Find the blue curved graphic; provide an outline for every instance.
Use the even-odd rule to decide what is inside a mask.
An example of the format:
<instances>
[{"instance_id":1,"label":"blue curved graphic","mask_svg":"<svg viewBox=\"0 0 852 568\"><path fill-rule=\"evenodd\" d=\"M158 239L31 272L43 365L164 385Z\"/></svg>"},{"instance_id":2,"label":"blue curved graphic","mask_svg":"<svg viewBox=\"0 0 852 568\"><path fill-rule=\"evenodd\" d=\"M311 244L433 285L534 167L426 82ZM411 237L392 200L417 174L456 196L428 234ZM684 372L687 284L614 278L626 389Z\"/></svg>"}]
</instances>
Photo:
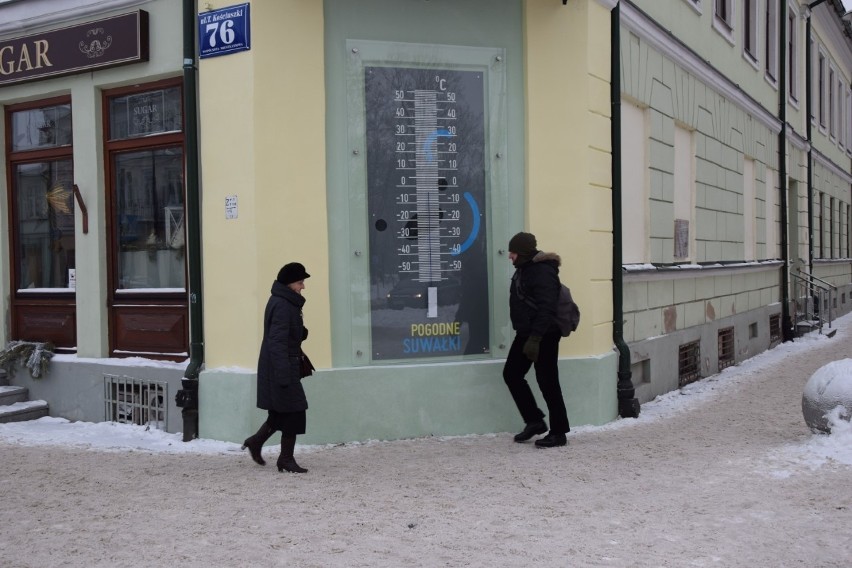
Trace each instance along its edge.
<instances>
[{"instance_id":1,"label":"blue curved graphic","mask_svg":"<svg viewBox=\"0 0 852 568\"><path fill-rule=\"evenodd\" d=\"M468 237L461 245L458 251L451 253L451 256L456 256L466 251L473 243L477 238L480 227L480 215L477 203L470 192L464 192L464 197L470 206L473 214L473 227Z\"/></svg>"},{"instance_id":2,"label":"blue curved graphic","mask_svg":"<svg viewBox=\"0 0 852 568\"><path fill-rule=\"evenodd\" d=\"M439 136L450 137L454 136L447 129L441 128L434 131L428 135L424 143L424 150L426 154L427 162L433 162L435 153L432 149L434 146L437 151L437 140Z\"/></svg>"}]
</instances>

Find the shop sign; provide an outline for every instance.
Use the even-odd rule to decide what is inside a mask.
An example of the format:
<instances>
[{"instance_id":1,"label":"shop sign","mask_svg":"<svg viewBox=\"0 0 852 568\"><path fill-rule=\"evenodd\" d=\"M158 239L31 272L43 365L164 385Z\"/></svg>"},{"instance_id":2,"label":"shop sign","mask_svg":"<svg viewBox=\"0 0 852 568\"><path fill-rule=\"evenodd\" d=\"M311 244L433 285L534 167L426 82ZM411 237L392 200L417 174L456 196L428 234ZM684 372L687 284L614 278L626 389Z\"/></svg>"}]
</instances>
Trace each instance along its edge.
<instances>
[{"instance_id":1,"label":"shop sign","mask_svg":"<svg viewBox=\"0 0 852 568\"><path fill-rule=\"evenodd\" d=\"M203 13L198 15L199 57L204 58L211 57L249 50L251 42L250 33L250 5L246 3Z\"/></svg>"},{"instance_id":2,"label":"shop sign","mask_svg":"<svg viewBox=\"0 0 852 568\"><path fill-rule=\"evenodd\" d=\"M20 37L0 42L0 86L50 78L103 68L147 61L149 56L148 12L140 11L73 26Z\"/></svg>"}]
</instances>

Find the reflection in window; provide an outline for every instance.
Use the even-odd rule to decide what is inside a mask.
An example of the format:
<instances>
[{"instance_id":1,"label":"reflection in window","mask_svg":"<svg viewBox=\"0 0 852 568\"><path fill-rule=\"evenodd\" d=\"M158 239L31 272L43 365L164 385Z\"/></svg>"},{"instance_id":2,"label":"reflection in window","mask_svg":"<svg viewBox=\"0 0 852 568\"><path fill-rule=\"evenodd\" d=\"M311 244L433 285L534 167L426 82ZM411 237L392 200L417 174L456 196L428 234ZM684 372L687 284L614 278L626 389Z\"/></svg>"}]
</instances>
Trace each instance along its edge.
<instances>
[{"instance_id":1,"label":"reflection in window","mask_svg":"<svg viewBox=\"0 0 852 568\"><path fill-rule=\"evenodd\" d=\"M731 0L715 0L714 12L717 20L719 22L728 30L732 29L732 16L733 8L732 10Z\"/></svg>"},{"instance_id":2,"label":"reflection in window","mask_svg":"<svg viewBox=\"0 0 852 568\"><path fill-rule=\"evenodd\" d=\"M74 288L75 251L73 185L72 164L70 159L17 165L14 170L15 194L17 205L17 230L19 253L19 289Z\"/></svg>"},{"instance_id":3,"label":"reflection in window","mask_svg":"<svg viewBox=\"0 0 852 568\"><path fill-rule=\"evenodd\" d=\"M72 143L71 104L63 104L54 106L15 112L11 114L12 144L12 151L19 151L67 146Z\"/></svg>"},{"instance_id":4,"label":"reflection in window","mask_svg":"<svg viewBox=\"0 0 852 568\"><path fill-rule=\"evenodd\" d=\"M773 84L776 80L777 64L777 55L778 51L777 44L778 17L777 12L777 3L769 1L765 3L765 40L764 44L765 50L765 69L766 75Z\"/></svg>"},{"instance_id":5,"label":"reflection in window","mask_svg":"<svg viewBox=\"0 0 852 568\"><path fill-rule=\"evenodd\" d=\"M798 45L798 18L796 13L791 7L788 11L787 25L788 27L787 52L787 67L788 75L787 80L788 94L790 99L794 101L798 101L797 59Z\"/></svg>"},{"instance_id":6,"label":"reflection in window","mask_svg":"<svg viewBox=\"0 0 852 568\"><path fill-rule=\"evenodd\" d=\"M742 8L743 10L743 43L744 50L751 60L756 62L758 57L757 44L757 40L758 32L757 28L758 14L758 4L757 0L744 0Z\"/></svg>"},{"instance_id":7,"label":"reflection in window","mask_svg":"<svg viewBox=\"0 0 852 568\"><path fill-rule=\"evenodd\" d=\"M183 185L182 181L183 157L181 147L116 154L114 164L117 211L117 232L119 261L118 289L183 289L185 285L184 252L185 244Z\"/></svg>"},{"instance_id":8,"label":"reflection in window","mask_svg":"<svg viewBox=\"0 0 852 568\"><path fill-rule=\"evenodd\" d=\"M824 54L820 52L818 58L818 75L817 79L818 89L817 102L818 106L819 122L820 126L824 128L826 124L825 86L825 70L826 62Z\"/></svg>"}]
</instances>

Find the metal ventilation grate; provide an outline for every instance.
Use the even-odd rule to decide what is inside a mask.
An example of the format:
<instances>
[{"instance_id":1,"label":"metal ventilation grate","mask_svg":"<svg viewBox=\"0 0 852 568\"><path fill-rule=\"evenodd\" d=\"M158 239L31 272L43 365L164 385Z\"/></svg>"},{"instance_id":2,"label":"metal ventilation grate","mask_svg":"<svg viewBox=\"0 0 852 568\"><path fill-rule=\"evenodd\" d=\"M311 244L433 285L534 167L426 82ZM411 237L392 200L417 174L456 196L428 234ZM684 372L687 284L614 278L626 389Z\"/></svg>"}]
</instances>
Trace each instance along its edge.
<instances>
[{"instance_id":1,"label":"metal ventilation grate","mask_svg":"<svg viewBox=\"0 0 852 568\"><path fill-rule=\"evenodd\" d=\"M700 341L695 341L679 346L678 368L679 372L679 388L691 383L697 381L700 377Z\"/></svg>"},{"instance_id":2,"label":"metal ventilation grate","mask_svg":"<svg viewBox=\"0 0 852 568\"><path fill-rule=\"evenodd\" d=\"M718 367L720 371L725 368L734 364L735 360L735 336L733 326L728 328L720 329L718 333Z\"/></svg>"},{"instance_id":3,"label":"metal ventilation grate","mask_svg":"<svg viewBox=\"0 0 852 568\"><path fill-rule=\"evenodd\" d=\"M781 333L780 314L770 316L769 325L770 345L771 347L777 345L781 340Z\"/></svg>"},{"instance_id":4,"label":"metal ventilation grate","mask_svg":"<svg viewBox=\"0 0 852 568\"><path fill-rule=\"evenodd\" d=\"M166 403L168 399L168 383L146 380L116 375L104 374L105 421L151 426L161 430L166 430L168 407Z\"/></svg>"}]
</instances>

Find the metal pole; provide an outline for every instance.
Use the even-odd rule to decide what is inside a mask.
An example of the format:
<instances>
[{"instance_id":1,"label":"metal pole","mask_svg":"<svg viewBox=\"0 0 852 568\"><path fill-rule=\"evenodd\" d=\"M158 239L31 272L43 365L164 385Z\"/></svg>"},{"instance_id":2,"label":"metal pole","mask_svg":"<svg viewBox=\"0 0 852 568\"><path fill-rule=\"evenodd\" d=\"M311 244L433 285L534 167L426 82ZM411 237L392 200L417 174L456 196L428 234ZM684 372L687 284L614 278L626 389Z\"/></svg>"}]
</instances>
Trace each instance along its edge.
<instances>
[{"instance_id":1,"label":"metal pole","mask_svg":"<svg viewBox=\"0 0 852 568\"><path fill-rule=\"evenodd\" d=\"M808 273L813 274L814 248L813 203L813 164L812 141L812 115L813 111L812 92L812 33L811 10L817 6L825 2L825 0L817 0L807 5L806 18L806 60L805 65L806 95L806 133L808 145L807 160L807 193L808 239Z\"/></svg>"},{"instance_id":2,"label":"metal pole","mask_svg":"<svg viewBox=\"0 0 852 568\"><path fill-rule=\"evenodd\" d=\"M788 229L789 215L787 202L788 194L787 165L786 155L787 147L787 125L786 116L787 96L786 49L787 37L786 28L787 14L786 3L778 2L779 12L778 17L779 31L779 118L781 125L778 142L779 162L779 170L782 265L780 271L782 303L782 333L784 341L792 341L794 337L792 320L790 314Z\"/></svg>"},{"instance_id":3,"label":"metal pole","mask_svg":"<svg viewBox=\"0 0 852 568\"><path fill-rule=\"evenodd\" d=\"M185 169L186 201L186 215L190 341L190 361L182 380L182 388L176 395L176 405L182 408L183 426L183 441L189 441L198 437L198 409L199 377L204 358L203 324L202 315L201 227L198 150L197 70L195 64L195 24L197 11L194 0L183 0L183 62L186 163Z\"/></svg>"},{"instance_id":4,"label":"metal pole","mask_svg":"<svg viewBox=\"0 0 852 568\"><path fill-rule=\"evenodd\" d=\"M621 138L620 35L620 4L617 3L611 12L611 100L612 190L613 241L612 266L613 294L613 339L619 354L619 364L617 374L617 390L618 410L621 417L639 417L640 405L635 395L635 389L631 379L630 351L623 338L623 294L622 249Z\"/></svg>"}]
</instances>

